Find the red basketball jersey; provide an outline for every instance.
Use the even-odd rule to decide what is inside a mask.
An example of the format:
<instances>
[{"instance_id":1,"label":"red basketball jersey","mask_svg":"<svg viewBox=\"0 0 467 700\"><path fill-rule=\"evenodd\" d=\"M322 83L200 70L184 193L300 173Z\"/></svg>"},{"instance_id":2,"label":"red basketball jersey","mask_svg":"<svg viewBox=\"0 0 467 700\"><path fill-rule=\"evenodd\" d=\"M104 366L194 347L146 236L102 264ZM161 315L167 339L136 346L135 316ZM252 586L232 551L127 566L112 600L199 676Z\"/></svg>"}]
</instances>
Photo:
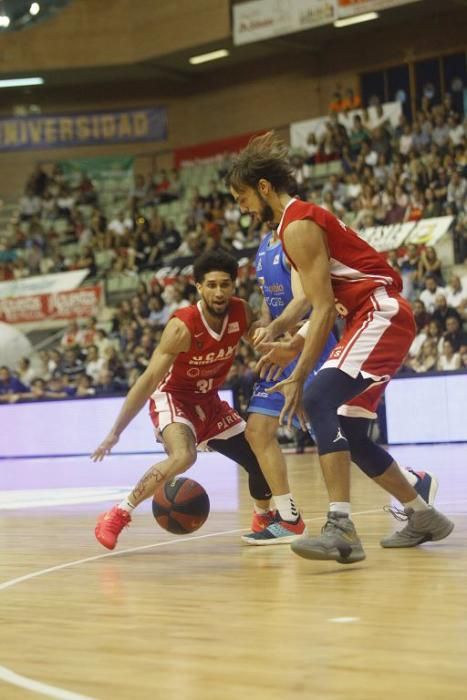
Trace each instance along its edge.
<instances>
[{"instance_id":1,"label":"red basketball jersey","mask_svg":"<svg viewBox=\"0 0 467 700\"><path fill-rule=\"evenodd\" d=\"M388 293L399 293L402 289L402 281L398 274L386 261L384 257L335 216L324 208L294 198L287 204L278 228L284 250L292 265L296 268L294 261L290 258L283 240L283 234L288 225L295 221L307 219L312 220L325 231L329 255L331 280L336 300L352 315L368 303L371 296L375 289L382 286L386 287Z\"/></svg>"},{"instance_id":2,"label":"red basketball jersey","mask_svg":"<svg viewBox=\"0 0 467 700\"><path fill-rule=\"evenodd\" d=\"M178 310L172 315L185 323L191 335L191 345L189 350L178 355L171 369L159 386L156 391L193 393L206 395L210 392L214 392L224 383L237 351L240 339L247 329L247 320L244 302L240 298L233 297L230 302L228 312L225 316L221 332L217 333L211 329L202 312L201 302Z\"/></svg>"}]
</instances>

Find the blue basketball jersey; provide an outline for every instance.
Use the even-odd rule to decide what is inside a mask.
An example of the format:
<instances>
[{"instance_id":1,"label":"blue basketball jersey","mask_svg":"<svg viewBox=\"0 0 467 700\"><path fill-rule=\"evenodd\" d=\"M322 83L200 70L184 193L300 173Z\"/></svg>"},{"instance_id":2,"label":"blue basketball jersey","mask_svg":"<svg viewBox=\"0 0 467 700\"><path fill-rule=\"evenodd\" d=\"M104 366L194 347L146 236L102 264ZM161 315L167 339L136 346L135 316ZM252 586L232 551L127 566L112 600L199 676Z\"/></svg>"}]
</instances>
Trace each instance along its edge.
<instances>
[{"instance_id":1,"label":"blue basketball jersey","mask_svg":"<svg viewBox=\"0 0 467 700\"><path fill-rule=\"evenodd\" d=\"M293 298L291 279L291 272L286 260L280 240L274 240L272 233L268 233L262 240L258 249L256 257L256 274L266 303L269 309L272 319L277 318Z\"/></svg>"},{"instance_id":2,"label":"blue basketball jersey","mask_svg":"<svg viewBox=\"0 0 467 700\"><path fill-rule=\"evenodd\" d=\"M256 275L272 319L276 319L293 299L290 268L287 264L285 255L280 240L274 240L272 232L263 238L257 252L256 259ZM269 394L265 391L290 375L297 364L298 358L285 368L276 382L269 382L260 379L255 384L247 412L260 413L275 416L279 415L285 402L282 394L278 392ZM336 343L335 336L331 333L322 354L313 370L305 382L305 389L310 385L319 369L326 360ZM298 422L294 418L294 422L298 427Z\"/></svg>"}]
</instances>

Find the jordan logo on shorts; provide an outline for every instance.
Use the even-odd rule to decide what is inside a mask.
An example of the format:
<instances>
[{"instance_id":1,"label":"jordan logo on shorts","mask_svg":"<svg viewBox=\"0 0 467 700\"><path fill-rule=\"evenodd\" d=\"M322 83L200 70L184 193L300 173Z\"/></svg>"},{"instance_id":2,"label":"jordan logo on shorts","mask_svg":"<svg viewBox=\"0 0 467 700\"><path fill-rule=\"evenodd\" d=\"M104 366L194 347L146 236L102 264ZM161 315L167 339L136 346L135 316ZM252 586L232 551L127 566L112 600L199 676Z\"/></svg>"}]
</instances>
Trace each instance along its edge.
<instances>
[{"instance_id":1,"label":"jordan logo on shorts","mask_svg":"<svg viewBox=\"0 0 467 700\"><path fill-rule=\"evenodd\" d=\"M339 426L335 439L334 438L333 443L335 443L340 440L346 440L345 436L342 434L341 429Z\"/></svg>"}]
</instances>

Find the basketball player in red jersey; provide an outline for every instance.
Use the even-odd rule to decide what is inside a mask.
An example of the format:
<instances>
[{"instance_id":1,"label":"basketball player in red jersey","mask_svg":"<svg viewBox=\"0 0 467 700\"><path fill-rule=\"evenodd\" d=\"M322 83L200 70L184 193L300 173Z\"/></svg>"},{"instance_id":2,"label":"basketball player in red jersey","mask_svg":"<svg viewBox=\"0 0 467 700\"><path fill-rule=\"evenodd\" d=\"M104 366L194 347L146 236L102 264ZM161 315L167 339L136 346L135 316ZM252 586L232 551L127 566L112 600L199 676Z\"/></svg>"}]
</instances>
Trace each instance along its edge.
<instances>
[{"instance_id":1,"label":"basketball player in red jersey","mask_svg":"<svg viewBox=\"0 0 467 700\"><path fill-rule=\"evenodd\" d=\"M249 487L258 513L268 512L271 492L244 434L246 424L237 412L219 398L217 391L224 383L237 351L241 337L248 331L252 321L252 311L244 301L233 296L238 265L233 257L222 251L212 251L201 256L194 265L194 279L201 298L197 304L176 311L167 325L147 368L129 392L118 417L110 433L92 455L93 461L101 461L117 443L121 433L150 398L150 413L158 437L163 443L168 457L150 468L127 497L121 503L99 517L95 532L97 540L108 549L114 549L121 530L130 523L132 510L143 501L152 496L161 483L189 469L196 460L196 448L202 449L206 446L232 459L243 466L249 474ZM305 527L300 515L295 522L290 524L291 535L302 534ZM252 527L254 531L261 528L260 516L254 516Z\"/></svg>"},{"instance_id":2,"label":"basketball player in red jersey","mask_svg":"<svg viewBox=\"0 0 467 700\"><path fill-rule=\"evenodd\" d=\"M359 448L360 435L342 429L337 412L339 407L370 388L374 398L400 366L415 335L415 324L409 304L400 294L402 286L400 277L373 248L330 212L316 205L293 198L288 194L295 187L286 147L272 132L254 139L239 155L229 171L228 180L232 194L242 210L277 228L285 252L293 267L298 271L305 295L313 309L302 353L292 375L272 388L284 393L285 403L280 418L290 424L295 413L304 421L304 410L315 431L320 461L330 499L328 516L320 536L313 538L306 536L296 539L291 546L294 552L306 558L352 563L365 559L365 553L350 516L350 456L353 449ZM382 540L383 547L407 547L447 537L454 527L453 523L418 496L403 504L408 523L402 531ZM315 380L302 397L305 379L316 363L336 318L336 306L347 322L343 336L319 371ZM399 472L398 465L387 452L372 442L361 445L360 461L370 465L375 473Z\"/></svg>"}]
</instances>

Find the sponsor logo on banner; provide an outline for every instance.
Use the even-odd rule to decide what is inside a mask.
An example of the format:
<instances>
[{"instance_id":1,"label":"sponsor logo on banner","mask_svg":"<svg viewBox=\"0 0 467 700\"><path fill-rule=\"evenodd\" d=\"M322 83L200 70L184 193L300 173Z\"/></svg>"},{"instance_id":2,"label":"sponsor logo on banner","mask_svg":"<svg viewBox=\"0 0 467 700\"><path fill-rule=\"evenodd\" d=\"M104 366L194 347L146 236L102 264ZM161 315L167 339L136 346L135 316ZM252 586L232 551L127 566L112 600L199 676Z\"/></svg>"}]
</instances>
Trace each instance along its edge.
<instances>
[{"instance_id":1,"label":"sponsor logo on banner","mask_svg":"<svg viewBox=\"0 0 467 700\"><path fill-rule=\"evenodd\" d=\"M0 298L0 321L13 324L18 323L37 322L54 319L72 319L92 316L97 313L97 307L101 299L101 290L100 286L96 286L69 291L56 293L48 295L44 294L9 298Z\"/></svg>"},{"instance_id":2,"label":"sponsor logo on banner","mask_svg":"<svg viewBox=\"0 0 467 700\"><path fill-rule=\"evenodd\" d=\"M415 2L419 2L421 0L337 0L337 10L338 16L342 18L361 14L373 11L381 10Z\"/></svg>"},{"instance_id":3,"label":"sponsor logo on banner","mask_svg":"<svg viewBox=\"0 0 467 700\"><path fill-rule=\"evenodd\" d=\"M336 0L287 0L253 0L249 2L233 5L233 25L234 44L239 45L267 39L278 36L301 31L333 22L336 18Z\"/></svg>"},{"instance_id":4,"label":"sponsor logo on banner","mask_svg":"<svg viewBox=\"0 0 467 700\"><path fill-rule=\"evenodd\" d=\"M453 221L453 216L444 216L428 219L424 219L417 222L409 222L387 226L370 227L358 232L360 236L379 252L385 252L399 248L403 244L428 245L433 246L447 233Z\"/></svg>"},{"instance_id":5,"label":"sponsor logo on banner","mask_svg":"<svg viewBox=\"0 0 467 700\"><path fill-rule=\"evenodd\" d=\"M46 294L65 291L77 288L89 273L89 268L60 273L55 273L44 275L39 275L17 280L11 281L0 282L0 298L7 297L14 297Z\"/></svg>"}]
</instances>

